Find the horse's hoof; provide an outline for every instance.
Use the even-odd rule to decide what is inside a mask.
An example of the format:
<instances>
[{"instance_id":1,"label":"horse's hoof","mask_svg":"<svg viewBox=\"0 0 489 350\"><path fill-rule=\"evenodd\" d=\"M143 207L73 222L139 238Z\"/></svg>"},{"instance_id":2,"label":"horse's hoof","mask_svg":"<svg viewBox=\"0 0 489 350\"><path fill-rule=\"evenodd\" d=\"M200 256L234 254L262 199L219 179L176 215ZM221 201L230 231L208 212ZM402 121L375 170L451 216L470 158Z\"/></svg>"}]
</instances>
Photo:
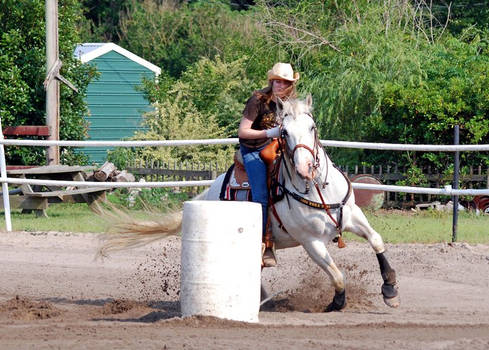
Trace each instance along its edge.
<instances>
[{"instance_id":1,"label":"horse's hoof","mask_svg":"<svg viewBox=\"0 0 489 350\"><path fill-rule=\"evenodd\" d=\"M335 295L332 302L326 307L325 312L327 312L340 311L346 307L346 297L345 290L341 291L343 292L335 292Z\"/></svg>"},{"instance_id":2,"label":"horse's hoof","mask_svg":"<svg viewBox=\"0 0 489 350\"><path fill-rule=\"evenodd\" d=\"M393 284L384 283L382 286L381 291L384 298L390 299L396 297L398 294L398 292L396 288Z\"/></svg>"},{"instance_id":3,"label":"horse's hoof","mask_svg":"<svg viewBox=\"0 0 489 350\"><path fill-rule=\"evenodd\" d=\"M400 303L400 299L396 287L392 284L384 283L382 286L381 290L385 304L391 307L395 308L399 307Z\"/></svg>"},{"instance_id":4,"label":"horse's hoof","mask_svg":"<svg viewBox=\"0 0 489 350\"><path fill-rule=\"evenodd\" d=\"M396 296L392 298L388 298L384 297L383 299L385 304L390 307L395 308L396 308L400 306L400 298L398 294L397 296Z\"/></svg>"}]
</instances>

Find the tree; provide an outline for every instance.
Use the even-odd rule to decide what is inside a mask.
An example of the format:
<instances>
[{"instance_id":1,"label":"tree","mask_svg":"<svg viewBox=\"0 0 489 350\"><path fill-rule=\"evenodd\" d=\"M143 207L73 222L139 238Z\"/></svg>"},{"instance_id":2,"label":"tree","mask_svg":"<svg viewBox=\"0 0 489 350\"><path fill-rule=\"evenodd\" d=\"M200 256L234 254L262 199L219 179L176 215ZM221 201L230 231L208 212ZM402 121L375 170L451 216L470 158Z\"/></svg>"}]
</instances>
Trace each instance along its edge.
<instances>
[{"instance_id":1,"label":"tree","mask_svg":"<svg viewBox=\"0 0 489 350\"><path fill-rule=\"evenodd\" d=\"M429 143L441 144L452 142L453 127L457 122L463 129L461 143L483 142L489 138L487 92L488 78L486 72L489 65L489 53L480 34L467 37L467 31L456 37L446 30L445 23L433 18L434 11L422 0L414 2L424 8L414 7L407 1L372 2L368 1L343 1L327 2L310 0L302 2L293 9L268 7L265 1L261 2L265 25L271 30L272 38L298 62L303 74L302 89L312 92L315 99L315 116L322 138L362 141L424 144ZM419 166L427 165L447 170L450 155L427 153L418 155L409 153L387 152L333 150L333 158L342 164L393 162ZM488 156L467 152L466 161L474 164L488 163Z\"/></svg>"},{"instance_id":2,"label":"tree","mask_svg":"<svg viewBox=\"0 0 489 350\"><path fill-rule=\"evenodd\" d=\"M43 83L46 74L45 61L45 2L41 0L23 1L5 0L0 3L0 92L0 114L3 126L16 125L45 125L45 94ZM81 16L81 8L77 0L59 0L59 47L60 59L63 63L61 74L79 88L78 94L65 86L61 86L60 125L60 139L83 140L86 135L86 125L83 116L88 112L84 98L87 86L95 71L87 65L83 65L73 57L74 47L79 42L77 24ZM40 147L14 147L10 146L5 149L8 162L15 164L43 164L45 160L45 149ZM77 162L80 158L74 156L70 149L66 148L61 151L62 162Z\"/></svg>"}]
</instances>

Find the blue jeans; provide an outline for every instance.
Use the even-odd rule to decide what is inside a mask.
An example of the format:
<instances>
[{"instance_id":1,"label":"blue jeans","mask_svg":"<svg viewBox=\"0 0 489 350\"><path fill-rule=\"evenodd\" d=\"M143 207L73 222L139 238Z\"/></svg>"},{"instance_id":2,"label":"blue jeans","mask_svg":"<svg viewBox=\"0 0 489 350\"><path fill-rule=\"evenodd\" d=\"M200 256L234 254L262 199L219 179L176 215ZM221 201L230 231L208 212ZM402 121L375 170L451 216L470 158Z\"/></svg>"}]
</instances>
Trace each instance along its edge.
<instances>
[{"instance_id":1,"label":"blue jeans","mask_svg":"<svg viewBox=\"0 0 489 350\"><path fill-rule=\"evenodd\" d=\"M240 149L243 159L245 168L251 188L252 196L252 201L255 202L260 203L262 207L262 234L265 235L268 215L268 197L267 174L267 169L266 165L261 158L259 154L260 152L265 146L263 146L257 149L252 149L240 144Z\"/></svg>"}]
</instances>

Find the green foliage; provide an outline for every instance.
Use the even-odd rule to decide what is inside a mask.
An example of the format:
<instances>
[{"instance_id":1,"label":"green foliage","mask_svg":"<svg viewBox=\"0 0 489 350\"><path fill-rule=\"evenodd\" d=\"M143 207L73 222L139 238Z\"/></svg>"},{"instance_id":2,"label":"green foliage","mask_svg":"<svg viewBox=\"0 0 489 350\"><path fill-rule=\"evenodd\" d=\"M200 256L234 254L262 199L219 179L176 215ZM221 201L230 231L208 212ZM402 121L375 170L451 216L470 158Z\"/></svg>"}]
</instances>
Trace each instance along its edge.
<instances>
[{"instance_id":1,"label":"green foliage","mask_svg":"<svg viewBox=\"0 0 489 350\"><path fill-rule=\"evenodd\" d=\"M396 185L401 186L405 186L428 187L428 182L426 177L424 174L422 169L411 162L411 167L410 165L405 174L405 178L396 182ZM401 197L405 198L408 194L404 193L400 193ZM411 199L414 200L414 194L410 194Z\"/></svg>"},{"instance_id":2,"label":"green foliage","mask_svg":"<svg viewBox=\"0 0 489 350\"><path fill-rule=\"evenodd\" d=\"M183 73L181 79L177 80L170 86L163 80L158 83L146 82L146 87L151 100L158 101L154 103L155 110L146 114L143 123L145 131L137 132L132 139L139 140L205 139L214 138L220 138L235 134L247 94L247 80L243 66L245 58L227 64L217 56L215 60L203 58ZM227 146L196 146L194 147L166 147L130 149L117 149L109 154L109 160L116 162L120 162L126 159L146 161L146 160L170 162L193 161L207 162L211 161L226 164L232 160L233 147Z\"/></svg>"},{"instance_id":3,"label":"green foliage","mask_svg":"<svg viewBox=\"0 0 489 350\"><path fill-rule=\"evenodd\" d=\"M447 8L450 4L450 19L448 22L448 29L455 34L459 34L469 27L474 27L482 30L489 29L489 3L486 1L460 0L449 2L445 0L433 0L433 14L441 23L446 23L448 14Z\"/></svg>"},{"instance_id":4,"label":"green foliage","mask_svg":"<svg viewBox=\"0 0 489 350\"><path fill-rule=\"evenodd\" d=\"M407 171L406 172L406 178L397 182L397 185L404 186L427 186L428 182L426 177L423 172L420 168L414 165L410 167L409 167Z\"/></svg>"},{"instance_id":5,"label":"green foliage","mask_svg":"<svg viewBox=\"0 0 489 350\"><path fill-rule=\"evenodd\" d=\"M294 8L266 8L266 1L260 5L267 9L268 16L265 20L273 35L273 39L296 58L303 73L302 89L313 93L316 119L322 138L363 141L423 144L429 143L452 144L454 124L460 124L462 131L461 143L482 143L489 138L487 72L489 58L482 39L479 35L470 40L454 37L444 28L444 24L434 19L432 10L425 2L418 10L406 2L396 1L381 4L367 1L343 1L327 2L310 0L302 2ZM401 163L422 167L428 164L444 170L454 155L429 153L399 156L399 152L332 150L333 159L342 164L357 164L362 161L368 164ZM464 161L473 164L487 163L489 157L474 153L463 153Z\"/></svg>"},{"instance_id":6,"label":"green foliage","mask_svg":"<svg viewBox=\"0 0 489 350\"><path fill-rule=\"evenodd\" d=\"M267 70L277 58L277 51L269 49L269 41L263 27L259 21L262 15L254 11L233 11L227 1L221 1L213 0L179 4L175 1L167 1L160 4L153 1L146 0L134 4L128 14L121 19L120 26L120 45L157 65L170 76L174 78L179 78L181 74L203 57L213 59L218 55L226 62L232 62L244 56L248 56L247 73L249 77L263 79Z\"/></svg>"},{"instance_id":7,"label":"green foliage","mask_svg":"<svg viewBox=\"0 0 489 350\"><path fill-rule=\"evenodd\" d=\"M488 76L487 72L489 52L488 5L464 0L452 4L449 12L445 1L411 1L398 0L379 2L366 0L304 1L287 0L227 1L161 2L147 1L134 1L120 21L120 45L164 68L158 84L147 82L145 89L152 101L159 104L159 115L165 118L173 113L196 113L196 120L211 120L219 126L220 137L233 135L242 105L251 91L264 85L267 70L277 61L289 61L301 74L298 88L303 94L311 92L314 98L315 114L321 138L363 141L426 144L451 144L454 124L461 125L461 143L486 143L489 136ZM330 149L333 159L340 164L401 164L421 168L429 164L433 170L447 169L453 158L453 154L426 152L409 153ZM469 165L489 164L489 155L472 152L462 152L462 163ZM237 62L242 70L237 74L223 74L221 68ZM208 78L195 85L192 81L196 70ZM210 67L203 58L215 63L215 67L203 69L198 64ZM187 138L185 132L168 136ZM186 156L172 154L173 159L182 159ZM179 124L190 125L183 116ZM159 138L159 130L150 137ZM193 128L187 132L195 136ZM232 11L236 8L247 11Z\"/></svg>"},{"instance_id":8,"label":"green foliage","mask_svg":"<svg viewBox=\"0 0 489 350\"><path fill-rule=\"evenodd\" d=\"M86 25L87 34L86 32L87 39L94 39L86 41L101 42L113 42L118 40L118 33L121 14L125 13L133 2L133 0L83 0L84 15L87 20Z\"/></svg>"},{"instance_id":9,"label":"green foliage","mask_svg":"<svg viewBox=\"0 0 489 350\"><path fill-rule=\"evenodd\" d=\"M461 128L461 144L485 143L489 136L489 121L487 117L489 109L489 97L487 67L489 67L489 57L477 53L477 43L464 43L453 38L449 38L441 44L432 45L429 53L424 55L424 68L426 78L416 84L402 85L398 83L386 83L382 105L382 118L379 123L371 127L371 139L382 139L387 142L448 144L453 143L453 128L457 123ZM419 158L419 165L432 164L443 171L452 160L454 155L443 153L423 153ZM489 164L489 157L474 153L462 153L464 164L471 165ZM385 154L392 160L396 156Z\"/></svg>"},{"instance_id":10,"label":"green foliage","mask_svg":"<svg viewBox=\"0 0 489 350\"><path fill-rule=\"evenodd\" d=\"M168 188L152 188L150 189L143 189L135 195L125 190L119 190L114 193L112 198L112 202L125 208L128 208L132 210L154 210L160 212L166 212L170 210L177 210L181 209L183 202L190 199L189 192L176 192L172 189Z\"/></svg>"},{"instance_id":11,"label":"green foliage","mask_svg":"<svg viewBox=\"0 0 489 350\"><path fill-rule=\"evenodd\" d=\"M45 92L43 86L46 72L45 43L45 2L40 0L30 1L21 1L5 0L0 3L0 92L0 115L3 126L26 125L45 125ZM59 49L60 59L63 63L61 74L79 88L78 95L61 83L60 101L60 138L74 140L85 139L86 127L83 117L87 110L84 98L87 86L94 72L91 68L78 62L73 56L74 47L80 40L77 33L77 24L81 15L81 9L78 1L72 0L59 0ZM45 149L40 147L6 147L7 162L11 164L43 164L45 160ZM67 162L75 161L70 149L66 148L62 151L63 159Z\"/></svg>"},{"instance_id":12,"label":"green foliage","mask_svg":"<svg viewBox=\"0 0 489 350\"><path fill-rule=\"evenodd\" d=\"M179 80L160 78L158 82L146 81L145 89L150 100L155 102L160 101L165 101L177 92L185 94L198 111L206 116L215 116L218 126L225 131L220 137L236 136L241 113L244 107L244 103L251 94L249 87L251 83L246 74L246 68L247 56L230 62L225 62L218 56L213 60L203 57L184 72Z\"/></svg>"}]
</instances>

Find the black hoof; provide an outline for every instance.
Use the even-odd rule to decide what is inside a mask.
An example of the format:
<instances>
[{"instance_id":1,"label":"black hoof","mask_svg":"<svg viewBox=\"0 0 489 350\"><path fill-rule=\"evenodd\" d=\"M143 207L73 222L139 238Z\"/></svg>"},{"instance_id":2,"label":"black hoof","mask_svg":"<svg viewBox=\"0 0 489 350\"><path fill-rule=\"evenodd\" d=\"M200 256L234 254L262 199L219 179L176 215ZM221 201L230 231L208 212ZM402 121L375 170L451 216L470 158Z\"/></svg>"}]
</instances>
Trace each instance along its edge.
<instances>
[{"instance_id":1,"label":"black hoof","mask_svg":"<svg viewBox=\"0 0 489 350\"><path fill-rule=\"evenodd\" d=\"M397 297L398 293L398 291L397 290L393 284L390 284L384 283L382 286L381 290L383 297L389 299Z\"/></svg>"},{"instance_id":2,"label":"black hoof","mask_svg":"<svg viewBox=\"0 0 489 350\"><path fill-rule=\"evenodd\" d=\"M346 307L346 297L345 290L341 291L343 292L335 292L335 295L332 302L326 307L325 312L328 312L339 311Z\"/></svg>"}]
</instances>

